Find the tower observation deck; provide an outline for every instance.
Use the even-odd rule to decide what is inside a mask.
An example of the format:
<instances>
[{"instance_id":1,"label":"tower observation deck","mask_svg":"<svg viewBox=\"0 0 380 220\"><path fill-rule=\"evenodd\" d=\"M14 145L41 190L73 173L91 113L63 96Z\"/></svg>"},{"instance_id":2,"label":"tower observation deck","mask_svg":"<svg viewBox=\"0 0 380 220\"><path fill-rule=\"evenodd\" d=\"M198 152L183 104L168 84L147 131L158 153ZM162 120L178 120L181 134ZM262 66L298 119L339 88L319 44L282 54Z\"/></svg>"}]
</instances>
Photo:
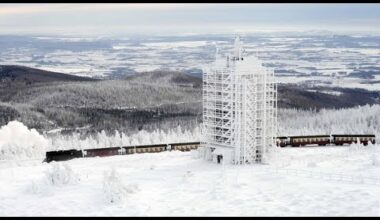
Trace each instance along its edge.
<instances>
[{"instance_id":1,"label":"tower observation deck","mask_svg":"<svg viewBox=\"0 0 380 220\"><path fill-rule=\"evenodd\" d=\"M203 72L203 120L201 149L203 157L208 160L212 160L216 162L227 162L235 164L252 163L260 163L265 161L265 154L269 148L276 146L275 140L277 131L277 86L275 82L274 73L265 68L257 57L253 56L243 57L242 44L239 37L236 37L232 56L228 56L224 57L217 55L214 63Z\"/></svg>"}]
</instances>

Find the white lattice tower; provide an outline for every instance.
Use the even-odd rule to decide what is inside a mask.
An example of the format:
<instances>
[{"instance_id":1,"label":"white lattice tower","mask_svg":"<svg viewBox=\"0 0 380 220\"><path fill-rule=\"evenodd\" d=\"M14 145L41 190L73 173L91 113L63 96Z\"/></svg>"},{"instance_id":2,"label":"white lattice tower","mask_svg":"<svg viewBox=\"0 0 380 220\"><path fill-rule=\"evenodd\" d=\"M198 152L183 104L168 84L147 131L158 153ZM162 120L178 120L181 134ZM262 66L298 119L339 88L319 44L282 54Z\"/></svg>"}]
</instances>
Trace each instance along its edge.
<instances>
[{"instance_id":1,"label":"white lattice tower","mask_svg":"<svg viewBox=\"0 0 380 220\"><path fill-rule=\"evenodd\" d=\"M204 148L204 156L208 159L213 159L213 155L223 155L223 157L236 164L247 163L262 162L269 147L274 147L277 128L277 88L274 79L273 71L269 72L256 57L242 57L243 54L240 40L238 36L235 40L235 45L232 58L228 56L224 58L217 57L215 63L210 69L206 69L203 74L203 127L202 132L203 136L202 145Z\"/></svg>"}]
</instances>

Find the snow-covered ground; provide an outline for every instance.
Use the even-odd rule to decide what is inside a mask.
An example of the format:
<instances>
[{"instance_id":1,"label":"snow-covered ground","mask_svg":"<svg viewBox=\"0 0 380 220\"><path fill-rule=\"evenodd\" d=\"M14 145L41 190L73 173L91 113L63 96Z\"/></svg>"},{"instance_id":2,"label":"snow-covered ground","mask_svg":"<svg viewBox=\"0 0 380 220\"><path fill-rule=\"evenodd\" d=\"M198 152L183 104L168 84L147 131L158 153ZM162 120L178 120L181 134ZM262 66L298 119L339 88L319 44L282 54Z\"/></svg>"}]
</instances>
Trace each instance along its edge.
<instances>
[{"instance_id":1,"label":"snow-covered ground","mask_svg":"<svg viewBox=\"0 0 380 220\"><path fill-rule=\"evenodd\" d=\"M380 216L380 145L361 146L354 145L350 147L328 147L278 148L271 152L271 156L267 164L238 166L216 164L197 158L196 152L180 152L176 151L148 154L140 154L99 158L82 158L63 162L41 163L41 160L13 160L0 162L0 216Z\"/></svg>"},{"instance_id":2,"label":"snow-covered ground","mask_svg":"<svg viewBox=\"0 0 380 220\"><path fill-rule=\"evenodd\" d=\"M74 148L85 148L187 141L193 141L200 136L199 128L189 131L183 131L179 127L168 132L156 131L150 133L143 130L131 136L115 132L114 136L107 136L103 131L95 137L82 139L76 134L70 137L60 136L46 136L14 120L0 129L0 216L109 216L113 215L130 216L279 216L380 216L380 145L360 146L362 145L320 147L282 148L272 149L266 164L238 166L214 164L197 158L197 152L168 152L107 157L108 158L83 158L62 162L42 163L46 150ZM346 109L313 111L286 109L279 111L279 132L283 135L301 135L343 133L374 133L379 144L380 105L370 105Z\"/></svg>"}]
</instances>

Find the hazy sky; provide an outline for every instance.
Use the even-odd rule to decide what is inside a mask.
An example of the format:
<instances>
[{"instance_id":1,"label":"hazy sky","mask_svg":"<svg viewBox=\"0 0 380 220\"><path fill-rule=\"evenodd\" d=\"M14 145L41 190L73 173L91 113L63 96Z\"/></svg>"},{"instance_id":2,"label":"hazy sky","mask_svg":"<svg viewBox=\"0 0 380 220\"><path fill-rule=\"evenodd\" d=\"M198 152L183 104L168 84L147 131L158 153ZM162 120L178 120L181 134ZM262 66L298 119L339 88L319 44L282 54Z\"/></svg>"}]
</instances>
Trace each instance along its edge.
<instances>
[{"instance_id":1,"label":"hazy sky","mask_svg":"<svg viewBox=\"0 0 380 220\"><path fill-rule=\"evenodd\" d=\"M57 34L80 35L114 35L149 34L181 34L204 33L223 33L246 32L312 30L326 30L342 32L374 33L379 35L380 29L380 4L270 4L161 4L128 4L0 4L0 34Z\"/></svg>"}]
</instances>

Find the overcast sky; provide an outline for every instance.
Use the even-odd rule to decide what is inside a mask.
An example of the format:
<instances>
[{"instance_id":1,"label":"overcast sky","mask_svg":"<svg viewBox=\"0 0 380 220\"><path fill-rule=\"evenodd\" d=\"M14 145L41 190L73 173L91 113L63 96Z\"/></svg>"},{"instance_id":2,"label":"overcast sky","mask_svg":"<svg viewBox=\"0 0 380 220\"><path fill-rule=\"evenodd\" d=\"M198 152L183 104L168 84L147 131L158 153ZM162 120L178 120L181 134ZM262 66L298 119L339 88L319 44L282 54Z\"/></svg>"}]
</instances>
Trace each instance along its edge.
<instances>
[{"instance_id":1,"label":"overcast sky","mask_svg":"<svg viewBox=\"0 0 380 220\"><path fill-rule=\"evenodd\" d=\"M121 35L144 34L178 34L211 33L256 32L270 31L325 30L344 32L353 32L373 34L380 34L380 4L257 4L145 4L125 4L0 4L0 34L57 34L80 35Z\"/></svg>"}]
</instances>

